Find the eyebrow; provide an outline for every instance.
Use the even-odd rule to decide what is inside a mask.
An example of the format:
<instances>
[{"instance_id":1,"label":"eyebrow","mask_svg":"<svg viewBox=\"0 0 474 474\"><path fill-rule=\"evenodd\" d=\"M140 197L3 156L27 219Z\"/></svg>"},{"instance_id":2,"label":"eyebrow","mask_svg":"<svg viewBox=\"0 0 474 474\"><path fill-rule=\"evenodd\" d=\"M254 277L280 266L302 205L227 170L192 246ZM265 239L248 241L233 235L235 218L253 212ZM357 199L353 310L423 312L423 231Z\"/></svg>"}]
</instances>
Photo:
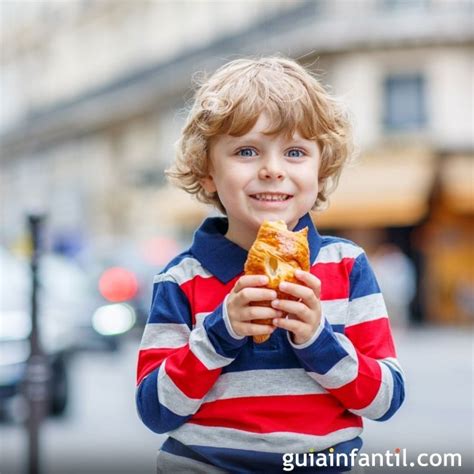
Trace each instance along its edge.
<instances>
[{"instance_id":1,"label":"eyebrow","mask_svg":"<svg viewBox=\"0 0 474 474\"><path fill-rule=\"evenodd\" d=\"M264 137L257 136L253 135L249 136L244 135L242 136L234 136L228 135L227 142L231 145L241 142L241 141L246 142L260 142ZM285 143L290 143L297 144L299 143L304 144L308 144L314 142L311 140L309 140L302 137L298 138L293 138L285 139Z\"/></svg>"}]
</instances>

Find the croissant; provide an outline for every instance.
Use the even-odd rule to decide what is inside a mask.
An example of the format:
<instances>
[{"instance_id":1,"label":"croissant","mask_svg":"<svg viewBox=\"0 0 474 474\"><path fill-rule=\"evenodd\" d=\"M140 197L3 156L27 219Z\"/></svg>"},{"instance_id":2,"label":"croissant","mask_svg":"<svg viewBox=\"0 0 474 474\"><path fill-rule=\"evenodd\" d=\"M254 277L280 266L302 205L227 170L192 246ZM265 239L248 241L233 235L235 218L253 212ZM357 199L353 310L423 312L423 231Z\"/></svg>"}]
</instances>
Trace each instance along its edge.
<instances>
[{"instance_id":1,"label":"croissant","mask_svg":"<svg viewBox=\"0 0 474 474\"><path fill-rule=\"evenodd\" d=\"M245 275L265 275L270 279L267 287L276 291L279 298L288 299L297 299L290 295L282 293L278 288L281 281L298 282L294 275L295 270L300 269L308 272L310 267L309 249L307 237L308 227L296 232L288 230L286 224L283 220L276 221L265 221L261 224L255 241L249 251L244 268ZM269 335L253 336L254 343L262 343L269 339ZM272 325L272 319L252 320L253 323ZM259 306L271 306L270 302L258 302Z\"/></svg>"}]
</instances>

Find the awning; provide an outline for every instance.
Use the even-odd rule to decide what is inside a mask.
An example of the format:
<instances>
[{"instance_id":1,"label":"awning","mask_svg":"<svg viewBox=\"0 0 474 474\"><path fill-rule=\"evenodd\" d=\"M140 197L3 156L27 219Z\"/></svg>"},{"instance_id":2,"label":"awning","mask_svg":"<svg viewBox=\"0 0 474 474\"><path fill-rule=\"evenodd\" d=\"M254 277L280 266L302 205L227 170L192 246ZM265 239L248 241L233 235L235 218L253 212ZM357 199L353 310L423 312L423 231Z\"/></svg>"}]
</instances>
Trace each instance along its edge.
<instances>
[{"instance_id":1,"label":"awning","mask_svg":"<svg viewBox=\"0 0 474 474\"><path fill-rule=\"evenodd\" d=\"M460 155L455 155L447 158L442 162L440 175L442 195L444 200L448 206L456 212L463 213L474 213L474 156Z\"/></svg>"},{"instance_id":2,"label":"awning","mask_svg":"<svg viewBox=\"0 0 474 474\"><path fill-rule=\"evenodd\" d=\"M314 213L314 218L318 226L322 228L342 228L402 226L414 224L420 220L428 212L428 197L433 185L435 175L434 156L427 150L415 150L389 150L364 156L355 164L345 169L341 177L338 188L330 197L330 206L327 211Z\"/></svg>"}]
</instances>

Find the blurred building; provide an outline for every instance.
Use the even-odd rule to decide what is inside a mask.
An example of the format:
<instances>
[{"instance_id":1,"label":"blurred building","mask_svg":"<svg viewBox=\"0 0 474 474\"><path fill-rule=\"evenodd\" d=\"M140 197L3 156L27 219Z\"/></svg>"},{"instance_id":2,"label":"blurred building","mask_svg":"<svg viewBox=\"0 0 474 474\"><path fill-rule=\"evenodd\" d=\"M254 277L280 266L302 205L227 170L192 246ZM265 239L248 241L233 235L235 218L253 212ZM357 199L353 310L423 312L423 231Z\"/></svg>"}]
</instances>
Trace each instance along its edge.
<instances>
[{"instance_id":1,"label":"blurred building","mask_svg":"<svg viewBox=\"0 0 474 474\"><path fill-rule=\"evenodd\" d=\"M472 245L474 202L472 185L474 140L473 113L473 1L444 0L182 1L144 1L80 0L68 2L1 3L2 32L0 133L2 178L1 192L2 214L1 244L13 247L24 233L24 212L39 208L49 212L51 231L64 239L82 236L90 242L112 236L145 239L160 235L188 236L210 210L164 184L163 171L174 158L173 142L177 139L192 96L192 82L227 61L242 56L280 53L296 58L321 74L321 80L344 99L353 113L357 142L362 154L359 163L346 171L326 213L314 215L318 227L347 235L371 249L382 243L373 239L379 230L415 262L418 274L419 296L413 308L415 317L444 322L470 322L473 318L474 253Z\"/></svg>"}]
</instances>

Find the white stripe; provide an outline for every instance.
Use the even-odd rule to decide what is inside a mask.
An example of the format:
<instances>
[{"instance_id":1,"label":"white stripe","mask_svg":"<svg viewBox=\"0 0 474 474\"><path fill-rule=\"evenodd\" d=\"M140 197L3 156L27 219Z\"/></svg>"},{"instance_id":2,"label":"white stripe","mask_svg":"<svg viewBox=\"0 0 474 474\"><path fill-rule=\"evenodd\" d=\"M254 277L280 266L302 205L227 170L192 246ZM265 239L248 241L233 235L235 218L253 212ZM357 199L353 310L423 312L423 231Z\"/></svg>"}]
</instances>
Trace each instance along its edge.
<instances>
[{"instance_id":1,"label":"white stripe","mask_svg":"<svg viewBox=\"0 0 474 474\"><path fill-rule=\"evenodd\" d=\"M380 359L379 360L384 362L389 365L394 369L400 373L400 374L404 375L403 369L402 368L398 360L399 359L397 359L393 357L386 357L388 358Z\"/></svg>"},{"instance_id":2,"label":"white stripe","mask_svg":"<svg viewBox=\"0 0 474 474\"><path fill-rule=\"evenodd\" d=\"M278 453L289 452L307 452L312 449L319 451L329 448L339 443L353 439L361 434L363 428L357 427L345 428L322 436L302 434L287 432L257 433L228 428L203 426L191 423L186 423L168 434L184 444L214 447Z\"/></svg>"},{"instance_id":3,"label":"white stripe","mask_svg":"<svg viewBox=\"0 0 474 474\"><path fill-rule=\"evenodd\" d=\"M185 324L159 323L148 323L145 327L140 346L141 350L145 349L160 348L176 348L181 347L187 344L189 339L190 333L189 327Z\"/></svg>"},{"instance_id":4,"label":"white stripe","mask_svg":"<svg viewBox=\"0 0 474 474\"><path fill-rule=\"evenodd\" d=\"M314 263L312 264L325 263L337 263L341 262L345 258L356 258L363 253L364 253L363 249L353 244L345 242L336 242L321 248Z\"/></svg>"},{"instance_id":5,"label":"white stripe","mask_svg":"<svg viewBox=\"0 0 474 474\"><path fill-rule=\"evenodd\" d=\"M193 329L189 342L190 349L193 353L203 364L208 370L212 370L218 368L228 365L233 362L234 359L225 357L217 353L209 339L206 331L202 325L201 327Z\"/></svg>"},{"instance_id":6,"label":"white stripe","mask_svg":"<svg viewBox=\"0 0 474 474\"><path fill-rule=\"evenodd\" d=\"M382 318L387 318L387 309L383 297L381 293L376 293L374 294L354 299L349 304L349 312L346 327Z\"/></svg>"},{"instance_id":7,"label":"white stripe","mask_svg":"<svg viewBox=\"0 0 474 474\"><path fill-rule=\"evenodd\" d=\"M405 383L405 374L399 362L396 358L391 357L387 357L389 358L379 359L379 360L390 366L400 374L404 383Z\"/></svg>"},{"instance_id":8,"label":"white stripe","mask_svg":"<svg viewBox=\"0 0 474 474\"><path fill-rule=\"evenodd\" d=\"M320 384L327 389L337 389L355 380L358 374L358 359L356 351L351 341L344 335L339 333L335 333L335 336L348 355L335 364L326 374L320 374L309 371L309 375Z\"/></svg>"},{"instance_id":9,"label":"white stripe","mask_svg":"<svg viewBox=\"0 0 474 474\"><path fill-rule=\"evenodd\" d=\"M329 323L333 325L342 325L346 323L348 311L349 303L348 298L343 299L327 300L321 300L321 307L322 313Z\"/></svg>"},{"instance_id":10,"label":"white stripe","mask_svg":"<svg viewBox=\"0 0 474 474\"><path fill-rule=\"evenodd\" d=\"M379 418L385 414L389 408L393 397L394 384L393 377L388 367L379 361L377 361L381 367L382 373L382 380L377 394L371 403L363 409L353 410L348 410L357 415L371 419L375 419Z\"/></svg>"},{"instance_id":11,"label":"white stripe","mask_svg":"<svg viewBox=\"0 0 474 474\"><path fill-rule=\"evenodd\" d=\"M154 283L166 281L171 281L179 284L180 285L192 279L196 276L200 276L204 278L212 277L211 273L204 269L199 261L191 257L187 257L182 260L176 265L170 268L167 272L159 274L154 277Z\"/></svg>"},{"instance_id":12,"label":"white stripe","mask_svg":"<svg viewBox=\"0 0 474 474\"><path fill-rule=\"evenodd\" d=\"M166 372L166 361L165 359L159 370L157 381L158 398L161 405L163 405L174 413L180 416L187 416L195 413L199 408L201 404L201 399L193 399L186 396L173 382Z\"/></svg>"},{"instance_id":13,"label":"white stripe","mask_svg":"<svg viewBox=\"0 0 474 474\"><path fill-rule=\"evenodd\" d=\"M205 318L208 315L212 313L210 312L202 312L200 313L196 313L195 316L195 324L194 328L196 328L202 326Z\"/></svg>"},{"instance_id":14,"label":"white stripe","mask_svg":"<svg viewBox=\"0 0 474 474\"><path fill-rule=\"evenodd\" d=\"M307 372L302 368L297 368L293 369L251 370L246 371L221 374L217 381L209 393L205 396L205 402L226 399L242 397L265 396L292 395L321 394L328 393L323 387L308 376ZM287 382L291 379L291 383Z\"/></svg>"}]
</instances>

